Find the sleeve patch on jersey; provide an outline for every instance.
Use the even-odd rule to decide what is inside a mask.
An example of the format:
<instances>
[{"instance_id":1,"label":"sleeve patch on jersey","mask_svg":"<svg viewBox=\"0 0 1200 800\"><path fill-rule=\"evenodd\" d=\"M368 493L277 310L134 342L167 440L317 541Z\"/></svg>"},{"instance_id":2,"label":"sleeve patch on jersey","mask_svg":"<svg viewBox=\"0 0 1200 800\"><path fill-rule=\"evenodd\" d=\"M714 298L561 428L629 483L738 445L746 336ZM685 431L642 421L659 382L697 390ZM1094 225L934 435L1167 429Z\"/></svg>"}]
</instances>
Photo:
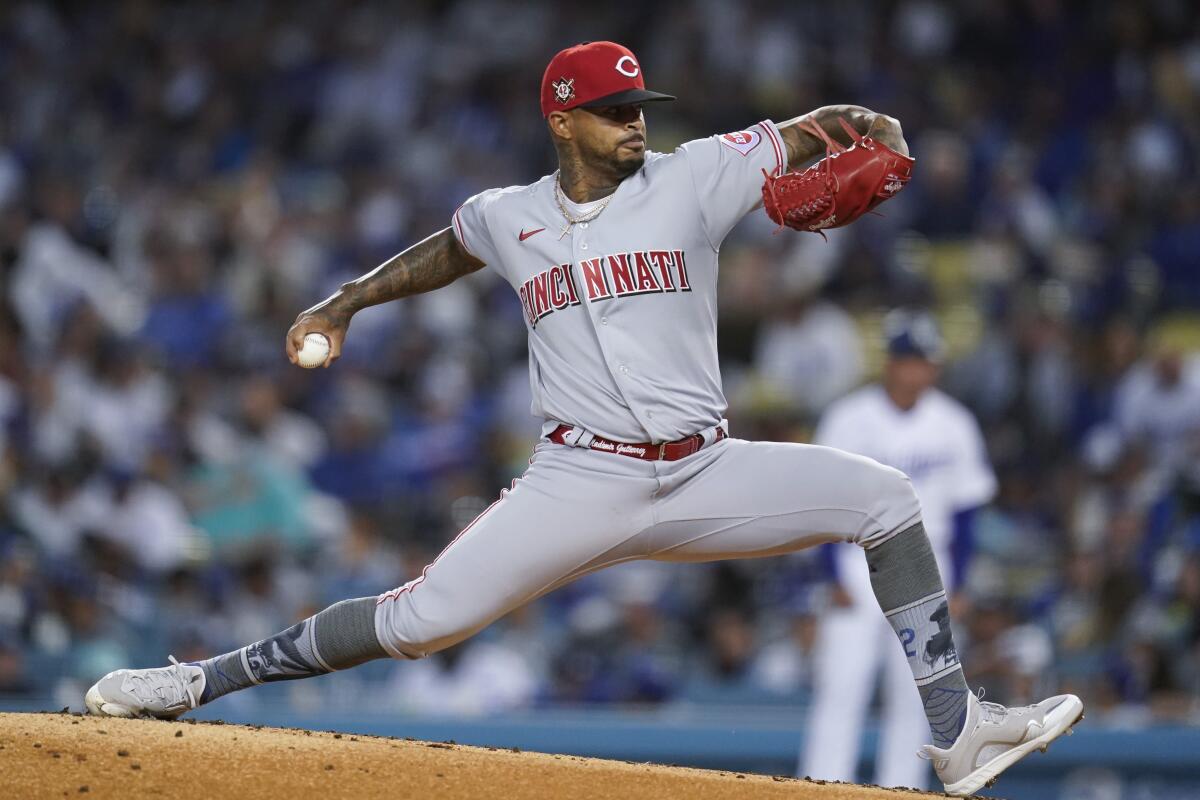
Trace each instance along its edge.
<instances>
[{"instance_id":1,"label":"sleeve patch on jersey","mask_svg":"<svg viewBox=\"0 0 1200 800\"><path fill-rule=\"evenodd\" d=\"M721 143L740 153L743 157L747 155L752 151L760 144L762 137L758 132L752 131L740 131L725 134L719 137Z\"/></svg>"}]
</instances>

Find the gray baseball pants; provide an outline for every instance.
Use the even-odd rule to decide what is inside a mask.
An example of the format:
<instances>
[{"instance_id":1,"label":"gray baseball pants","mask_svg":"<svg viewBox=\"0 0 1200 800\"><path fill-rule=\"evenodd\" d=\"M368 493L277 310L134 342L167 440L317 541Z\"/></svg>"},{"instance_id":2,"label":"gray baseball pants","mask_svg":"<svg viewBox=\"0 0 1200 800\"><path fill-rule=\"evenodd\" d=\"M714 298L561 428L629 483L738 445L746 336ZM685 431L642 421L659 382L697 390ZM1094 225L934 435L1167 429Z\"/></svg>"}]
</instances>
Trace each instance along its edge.
<instances>
[{"instance_id":1,"label":"gray baseball pants","mask_svg":"<svg viewBox=\"0 0 1200 800\"><path fill-rule=\"evenodd\" d=\"M751 441L726 438L678 461L647 461L543 440L536 445L528 469L415 579L378 597L374 625L379 642L393 658L416 660L468 638L512 610L586 574L632 559L693 562L777 555L832 541L854 542L868 549L921 521L919 505L909 480L902 472L861 456L821 446Z\"/></svg>"}]
</instances>

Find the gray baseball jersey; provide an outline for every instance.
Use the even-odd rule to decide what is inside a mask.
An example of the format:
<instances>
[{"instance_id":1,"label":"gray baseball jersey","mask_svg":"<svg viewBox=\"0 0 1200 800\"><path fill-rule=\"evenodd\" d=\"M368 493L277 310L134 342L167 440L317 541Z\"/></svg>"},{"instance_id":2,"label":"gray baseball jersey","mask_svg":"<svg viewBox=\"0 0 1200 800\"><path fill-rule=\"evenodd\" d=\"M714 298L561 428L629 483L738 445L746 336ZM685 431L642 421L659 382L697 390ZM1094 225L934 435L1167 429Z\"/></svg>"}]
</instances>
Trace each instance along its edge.
<instances>
[{"instance_id":1,"label":"gray baseball jersey","mask_svg":"<svg viewBox=\"0 0 1200 800\"><path fill-rule=\"evenodd\" d=\"M717 438L725 407L717 359L717 253L728 231L760 201L762 172L782 169L785 155L778 131L769 120L744 131L687 143L669 155L649 153L641 170L623 181L599 216L563 232L566 221L555 200L553 175L528 186L487 191L468 200L455 214L452 228L464 247L511 283L522 302L528 330L533 409L550 427L573 426L562 444L542 438L525 473L413 580L379 596L374 628L382 646L395 658L418 658L459 642L507 612L589 572L632 559L695 561L780 554L832 540L872 547L921 519L915 492L903 473L866 458L825 447ZM663 442L701 434L705 447L676 461L647 461L619 455L620 447L596 449L587 433L626 443Z\"/></svg>"},{"instance_id":2,"label":"gray baseball jersey","mask_svg":"<svg viewBox=\"0 0 1200 800\"><path fill-rule=\"evenodd\" d=\"M719 371L716 342L718 249L731 228L760 201L764 169L774 173L784 167L785 151L775 124L766 120L745 131L688 142L671 154L647 153L643 168L620 184L607 207L595 220L574 225L560 238L565 222L555 199L553 174L531 185L486 191L468 200L453 216L454 231L465 249L502 275L519 294L528 328L531 384L535 416L577 425L603 437L632 442L676 440L719 423L726 408Z\"/></svg>"}]
</instances>

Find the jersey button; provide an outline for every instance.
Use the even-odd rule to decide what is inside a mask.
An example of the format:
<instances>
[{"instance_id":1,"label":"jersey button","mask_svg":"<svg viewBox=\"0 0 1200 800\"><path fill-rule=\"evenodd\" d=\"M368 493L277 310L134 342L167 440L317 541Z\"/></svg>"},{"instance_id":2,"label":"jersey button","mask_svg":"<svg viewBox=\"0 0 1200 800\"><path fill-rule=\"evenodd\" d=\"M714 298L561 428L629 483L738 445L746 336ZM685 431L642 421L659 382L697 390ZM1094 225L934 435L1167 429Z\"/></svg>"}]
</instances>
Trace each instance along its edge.
<instances>
[{"instance_id":1,"label":"jersey button","mask_svg":"<svg viewBox=\"0 0 1200 800\"><path fill-rule=\"evenodd\" d=\"M626 375L629 373L629 369L624 365L620 365L619 369L620 369L621 373Z\"/></svg>"},{"instance_id":2,"label":"jersey button","mask_svg":"<svg viewBox=\"0 0 1200 800\"><path fill-rule=\"evenodd\" d=\"M581 228L586 229L588 228L588 222L585 222L581 223Z\"/></svg>"},{"instance_id":3,"label":"jersey button","mask_svg":"<svg viewBox=\"0 0 1200 800\"><path fill-rule=\"evenodd\" d=\"M601 321L600 319L602 325L607 325L608 323L607 317L601 317Z\"/></svg>"},{"instance_id":4,"label":"jersey button","mask_svg":"<svg viewBox=\"0 0 1200 800\"><path fill-rule=\"evenodd\" d=\"M588 250L588 246L586 242L580 244L580 249L584 250Z\"/></svg>"}]
</instances>

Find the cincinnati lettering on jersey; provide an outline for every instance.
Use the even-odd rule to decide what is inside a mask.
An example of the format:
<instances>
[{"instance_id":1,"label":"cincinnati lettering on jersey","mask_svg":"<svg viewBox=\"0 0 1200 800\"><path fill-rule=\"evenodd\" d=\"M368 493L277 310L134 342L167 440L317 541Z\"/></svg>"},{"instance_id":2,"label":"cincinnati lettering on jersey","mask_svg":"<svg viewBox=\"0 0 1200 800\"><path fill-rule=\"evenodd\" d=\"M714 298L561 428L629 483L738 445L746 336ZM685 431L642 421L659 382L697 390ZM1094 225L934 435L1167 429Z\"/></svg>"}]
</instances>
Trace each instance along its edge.
<instances>
[{"instance_id":1,"label":"cincinnati lettering on jersey","mask_svg":"<svg viewBox=\"0 0 1200 800\"><path fill-rule=\"evenodd\" d=\"M530 326L534 328L540 319L553 312L581 302L568 264L553 266L529 279L519 287L518 294Z\"/></svg>"},{"instance_id":2,"label":"cincinnati lettering on jersey","mask_svg":"<svg viewBox=\"0 0 1200 800\"><path fill-rule=\"evenodd\" d=\"M655 250L611 254L581 261L579 265L584 291L583 295L578 290L569 264L555 265L524 282L517 290L527 319L532 327L549 314L580 303L583 296L590 302L606 299L653 293L691 292L683 250Z\"/></svg>"}]
</instances>

